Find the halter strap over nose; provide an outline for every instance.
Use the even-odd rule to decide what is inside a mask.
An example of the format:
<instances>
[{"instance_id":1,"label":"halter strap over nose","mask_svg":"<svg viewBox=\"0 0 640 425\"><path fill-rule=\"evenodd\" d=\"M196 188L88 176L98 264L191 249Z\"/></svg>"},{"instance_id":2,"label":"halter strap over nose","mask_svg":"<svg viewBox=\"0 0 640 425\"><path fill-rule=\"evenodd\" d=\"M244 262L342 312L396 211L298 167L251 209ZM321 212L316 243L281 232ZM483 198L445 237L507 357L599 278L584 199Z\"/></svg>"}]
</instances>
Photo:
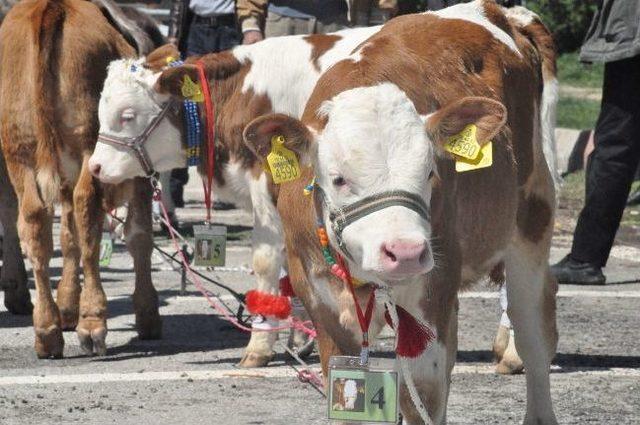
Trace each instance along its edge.
<instances>
[{"instance_id":1,"label":"halter strap over nose","mask_svg":"<svg viewBox=\"0 0 640 425\"><path fill-rule=\"evenodd\" d=\"M394 206L398 206L407 208L415 212L426 221L430 221L430 214L429 209L423 199L417 194L401 190L395 190L387 191L366 197L353 203L340 208L331 208L327 201L326 195L324 191L317 183L315 186L315 192L321 197L320 201L329 208L329 218L333 232L336 236L340 250L349 258L353 259L344 242L342 234L346 227L370 214L383 209ZM322 210L317 213L322 215Z\"/></svg>"},{"instance_id":2,"label":"halter strap over nose","mask_svg":"<svg viewBox=\"0 0 640 425\"><path fill-rule=\"evenodd\" d=\"M155 170L144 145L151 134L157 127L174 105L174 101L168 101L162 106L160 111L151 121L145 129L140 135L133 137L108 135L104 133L99 133L98 137L98 141L116 147L124 147L132 152L141 165L147 178L155 175Z\"/></svg>"}]
</instances>

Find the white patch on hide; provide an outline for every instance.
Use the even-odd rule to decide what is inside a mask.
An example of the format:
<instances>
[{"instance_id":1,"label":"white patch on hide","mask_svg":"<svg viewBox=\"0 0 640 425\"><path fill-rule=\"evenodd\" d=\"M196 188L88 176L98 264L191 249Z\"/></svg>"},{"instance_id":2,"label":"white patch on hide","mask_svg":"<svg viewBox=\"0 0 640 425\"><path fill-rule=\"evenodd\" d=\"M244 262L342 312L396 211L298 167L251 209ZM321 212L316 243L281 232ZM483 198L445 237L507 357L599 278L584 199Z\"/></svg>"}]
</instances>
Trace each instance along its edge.
<instances>
[{"instance_id":1,"label":"white patch on hide","mask_svg":"<svg viewBox=\"0 0 640 425\"><path fill-rule=\"evenodd\" d=\"M522 56L513 38L504 31L489 21L485 15L484 9L481 0L477 0L469 3L461 3L433 12L427 12L446 19L458 19L467 21L481 26L492 34L493 37L507 46L519 56Z\"/></svg>"}]
</instances>

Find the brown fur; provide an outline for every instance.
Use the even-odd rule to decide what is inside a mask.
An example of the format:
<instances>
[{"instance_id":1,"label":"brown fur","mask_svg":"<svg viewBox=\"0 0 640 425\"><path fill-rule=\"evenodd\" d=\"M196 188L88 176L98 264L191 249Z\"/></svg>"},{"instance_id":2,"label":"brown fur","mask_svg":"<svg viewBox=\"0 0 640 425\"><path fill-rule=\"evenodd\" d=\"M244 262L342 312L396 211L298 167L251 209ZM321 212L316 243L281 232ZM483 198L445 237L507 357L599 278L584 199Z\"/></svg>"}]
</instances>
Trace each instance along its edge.
<instances>
[{"instance_id":1,"label":"brown fur","mask_svg":"<svg viewBox=\"0 0 640 425\"><path fill-rule=\"evenodd\" d=\"M393 83L406 93L420 114L425 115L441 109L433 118L436 125L449 106L465 97L481 97L495 100L508 113L500 114L496 108L490 115L493 121L481 127L481 131L503 127L499 132L489 131L483 136L493 140L493 166L475 172L456 173L451 158L442 156L437 159L438 175L435 179L431 201L434 250L441 258L422 284L419 313L437 328L439 342L446 345L448 374L453 366L457 344L457 291L498 270L502 262L501 255L516 241L537 264L546 264L552 231L554 198L553 185L539 143L534 141L534 117L540 104L543 83L541 56L534 43L517 27L513 27L494 2L484 1L486 16L496 25L512 36L522 56L518 56L484 29L463 20L442 19L432 14L406 16L392 20L362 46L360 61L343 60L326 72L316 86L300 123L288 124L277 116L254 121L246 130L247 141L258 154L263 155L268 137L259 137L260 133L268 134L275 127L291 132L286 126L309 126L321 132L328 120L317 113L323 102L351 88L372 86L387 81ZM279 192L278 205L285 230L289 262L303 265L291 270L292 281L317 325L333 338L336 346L323 342L333 352L355 354L356 347L346 342L358 336L357 328L343 326L329 307L319 305L313 308L315 296L308 281L327 272L316 238L313 201L301 193L313 174L309 170L301 179L282 185ZM543 307L546 346L552 353L556 344L554 286L546 282ZM416 382L427 405L432 411L446 402L448 383ZM442 144L446 136L460 128L460 123L446 123L430 133L435 144ZM353 304L340 302L341 283L333 280L330 285L341 316L353 309ZM410 423L419 423L418 416L403 389L403 413ZM304 152L305 141L301 140L287 146ZM321 358L329 357L321 347Z\"/></svg>"},{"instance_id":2,"label":"brown fur","mask_svg":"<svg viewBox=\"0 0 640 425\"><path fill-rule=\"evenodd\" d=\"M319 35L315 34L304 37L305 41L312 45L312 51L311 58L315 68L319 71L321 70L319 60L324 54L334 46L336 42L340 40L343 37L336 35Z\"/></svg>"},{"instance_id":3,"label":"brown fur","mask_svg":"<svg viewBox=\"0 0 640 425\"><path fill-rule=\"evenodd\" d=\"M145 182L131 182L120 187L102 186L93 179L87 169L87 162L96 142L98 130L97 105L109 62L120 57L132 57L135 52L109 23L97 7L88 2L77 0L27 0L15 6L7 16L0 30L0 113L3 118L0 130L8 171L19 200L18 228L22 242L33 267L38 298L33 317L36 337L35 348L39 357L61 357L63 350L62 329L76 328L83 350L102 354L107 350L104 341L106 333L106 299L99 276L98 259L103 216L102 199L121 200L127 185L140 188L134 201L150 200L150 192ZM53 245L51 228L54 204L58 200L63 206L61 237L64 269L58 289L57 306L51 294L48 267ZM136 286L150 286L150 246L132 249L136 273ZM132 206L138 214L150 216L150 205ZM81 290L78 277L80 261L83 265L84 284ZM156 322L153 336L159 336ZM144 223L149 234L151 229L150 223ZM159 322L156 302L155 320Z\"/></svg>"}]
</instances>

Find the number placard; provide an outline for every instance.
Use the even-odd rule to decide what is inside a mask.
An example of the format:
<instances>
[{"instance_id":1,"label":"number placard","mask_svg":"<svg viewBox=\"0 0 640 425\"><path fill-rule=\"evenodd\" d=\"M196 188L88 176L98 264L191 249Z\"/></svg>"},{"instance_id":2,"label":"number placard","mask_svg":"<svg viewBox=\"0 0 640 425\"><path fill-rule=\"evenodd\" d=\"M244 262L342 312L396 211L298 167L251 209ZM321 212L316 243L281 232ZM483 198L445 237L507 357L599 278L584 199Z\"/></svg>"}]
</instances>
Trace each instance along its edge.
<instances>
[{"instance_id":1,"label":"number placard","mask_svg":"<svg viewBox=\"0 0 640 425\"><path fill-rule=\"evenodd\" d=\"M113 240L111 236L110 232L102 232L102 238L100 244L99 265L102 267L108 267L110 264L113 251Z\"/></svg>"},{"instance_id":2,"label":"number placard","mask_svg":"<svg viewBox=\"0 0 640 425\"><path fill-rule=\"evenodd\" d=\"M360 366L360 357L335 356L330 358L329 374L328 415L330 420L360 423L391 424L397 424L399 415L398 404L398 376L392 359L386 359L370 358L367 365Z\"/></svg>"},{"instance_id":3,"label":"number placard","mask_svg":"<svg viewBox=\"0 0 640 425\"><path fill-rule=\"evenodd\" d=\"M212 226L205 225L201 226L194 226L194 244L195 248L193 266L213 267L224 266L226 258L226 250L227 230L225 226Z\"/></svg>"}]
</instances>

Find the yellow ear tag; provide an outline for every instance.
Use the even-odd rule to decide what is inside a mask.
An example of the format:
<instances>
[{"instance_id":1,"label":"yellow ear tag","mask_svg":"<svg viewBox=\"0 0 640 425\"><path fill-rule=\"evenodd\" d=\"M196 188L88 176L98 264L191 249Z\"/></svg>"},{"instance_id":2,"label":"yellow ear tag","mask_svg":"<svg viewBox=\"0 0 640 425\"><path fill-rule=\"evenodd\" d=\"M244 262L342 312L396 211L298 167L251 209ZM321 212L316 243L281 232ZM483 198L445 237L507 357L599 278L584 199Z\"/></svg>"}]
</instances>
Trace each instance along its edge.
<instances>
[{"instance_id":1,"label":"yellow ear tag","mask_svg":"<svg viewBox=\"0 0 640 425\"><path fill-rule=\"evenodd\" d=\"M184 75L183 83L181 89L182 96L192 101L197 102L204 102L204 96L200 84L195 83L188 75Z\"/></svg>"},{"instance_id":2,"label":"yellow ear tag","mask_svg":"<svg viewBox=\"0 0 640 425\"><path fill-rule=\"evenodd\" d=\"M175 58L172 56L167 56L166 59L165 58L167 64L170 64L175 61Z\"/></svg>"},{"instance_id":3,"label":"yellow ear tag","mask_svg":"<svg viewBox=\"0 0 640 425\"><path fill-rule=\"evenodd\" d=\"M284 146L285 138L281 135L273 136L271 140L271 151L266 158L274 183L279 184L297 179L301 174L298 160L295 153L285 147Z\"/></svg>"},{"instance_id":4,"label":"yellow ear tag","mask_svg":"<svg viewBox=\"0 0 640 425\"><path fill-rule=\"evenodd\" d=\"M477 128L475 124L469 124L459 133L453 136L449 137L443 148L458 157L461 157L470 160L476 160L480 153L481 147L476 138L476 134Z\"/></svg>"},{"instance_id":5,"label":"yellow ear tag","mask_svg":"<svg viewBox=\"0 0 640 425\"><path fill-rule=\"evenodd\" d=\"M455 165L456 172L464 172L489 167L492 165L492 142L487 142L481 149L480 153L476 159L472 161L461 158L457 158Z\"/></svg>"}]
</instances>

